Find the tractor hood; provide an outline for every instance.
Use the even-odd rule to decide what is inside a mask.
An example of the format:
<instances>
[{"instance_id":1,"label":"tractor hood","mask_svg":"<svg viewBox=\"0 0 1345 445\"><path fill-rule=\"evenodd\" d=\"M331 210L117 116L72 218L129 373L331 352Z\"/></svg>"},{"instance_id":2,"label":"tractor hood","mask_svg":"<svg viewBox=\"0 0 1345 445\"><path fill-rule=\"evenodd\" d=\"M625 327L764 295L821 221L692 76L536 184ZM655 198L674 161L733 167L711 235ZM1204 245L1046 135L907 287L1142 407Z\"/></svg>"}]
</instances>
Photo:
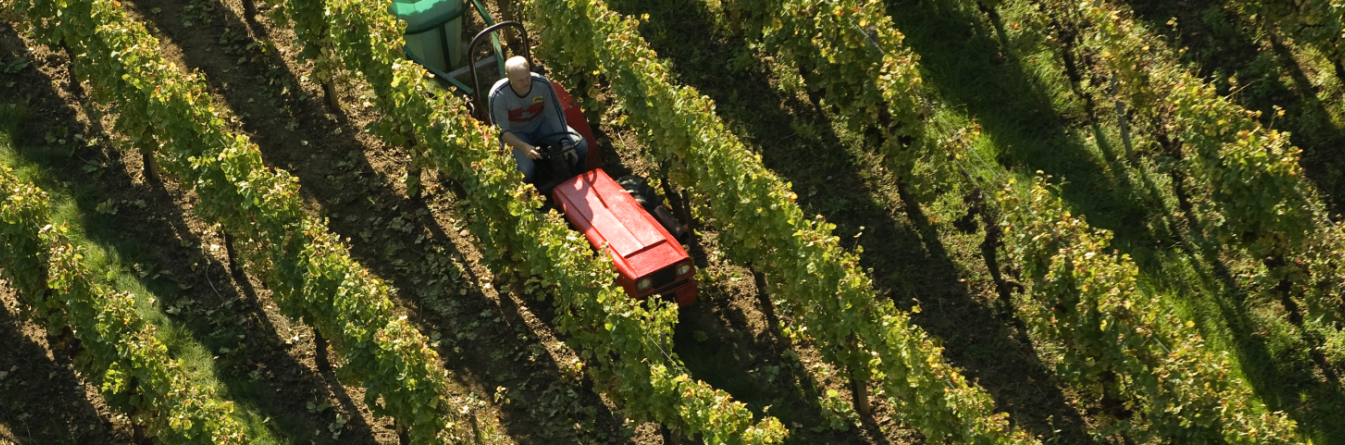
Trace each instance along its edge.
<instances>
[{"instance_id":1,"label":"tractor hood","mask_svg":"<svg viewBox=\"0 0 1345 445\"><path fill-rule=\"evenodd\" d=\"M583 173L557 185L553 191L553 196L571 223L588 238L596 248L606 243L619 271L631 278L641 277L689 258L678 242L617 183L601 169Z\"/></svg>"}]
</instances>

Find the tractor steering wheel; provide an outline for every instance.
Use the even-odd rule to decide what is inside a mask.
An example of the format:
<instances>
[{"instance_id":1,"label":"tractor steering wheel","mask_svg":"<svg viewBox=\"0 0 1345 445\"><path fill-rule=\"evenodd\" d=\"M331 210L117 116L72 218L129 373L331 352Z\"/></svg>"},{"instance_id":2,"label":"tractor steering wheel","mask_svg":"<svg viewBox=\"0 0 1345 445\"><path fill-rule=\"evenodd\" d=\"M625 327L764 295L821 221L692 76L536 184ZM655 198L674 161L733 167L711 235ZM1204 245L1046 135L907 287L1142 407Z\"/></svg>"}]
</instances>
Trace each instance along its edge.
<instances>
[{"instance_id":1,"label":"tractor steering wheel","mask_svg":"<svg viewBox=\"0 0 1345 445\"><path fill-rule=\"evenodd\" d=\"M542 141L547 141L556 136L568 136L563 137L558 140L560 147L558 150L555 146L557 144L545 143L540 143L535 146L545 159L551 159L558 156L563 157L575 152L576 146L568 135L573 135L582 138L582 136L573 131L564 131L545 135L535 139ZM577 162L577 155L575 160L571 162Z\"/></svg>"}]
</instances>

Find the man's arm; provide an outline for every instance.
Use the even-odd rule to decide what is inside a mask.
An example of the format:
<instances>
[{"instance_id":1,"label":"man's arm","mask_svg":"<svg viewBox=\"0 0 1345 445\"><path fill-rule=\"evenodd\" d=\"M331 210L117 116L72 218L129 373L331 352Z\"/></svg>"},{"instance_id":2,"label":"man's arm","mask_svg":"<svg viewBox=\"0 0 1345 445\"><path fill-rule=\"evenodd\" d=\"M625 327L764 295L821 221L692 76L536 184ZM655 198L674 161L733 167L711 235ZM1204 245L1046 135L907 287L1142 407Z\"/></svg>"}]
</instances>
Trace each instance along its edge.
<instances>
[{"instance_id":1,"label":"man's arm","mask_svg":"<svg viewBox=\"0 0 1345 445\"><path fill-rule=\"evenodd\" d=\"M523 151L525 155L532 159L540 159L541 156L536 147L526 143L516 136L514 133L506 131L501 134L501 140L509 146Z\"/></svg>"},{"instance_id":2,"label":"man's arm","mask_svg":"<svg viewBox=\"0 0 1345 445\"><path fill-rule=\"evenodd\" d=\"M522 151L530 158L535 159L539 159L540 155L534 146L523 141L510 131L510 122L508 118L508 112L506 108L495 100L499 90L498 84L491 92L489 99L489 106L493 123L501 130L500 139L508 146ZM507 82L503 87L508 88Z\"/></svg>"}]
</instances>

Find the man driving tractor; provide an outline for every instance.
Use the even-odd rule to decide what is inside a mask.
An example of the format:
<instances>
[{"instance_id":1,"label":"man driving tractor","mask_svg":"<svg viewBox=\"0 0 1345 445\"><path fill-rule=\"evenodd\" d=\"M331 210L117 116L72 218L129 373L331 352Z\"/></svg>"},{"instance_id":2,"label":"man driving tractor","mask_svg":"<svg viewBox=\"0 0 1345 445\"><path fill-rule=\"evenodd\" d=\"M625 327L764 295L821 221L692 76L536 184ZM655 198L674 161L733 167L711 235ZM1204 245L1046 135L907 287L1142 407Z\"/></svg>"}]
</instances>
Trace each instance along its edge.
<instances>
[{"instance_id":1,"label":"man driving tractor","mask_svg":"<svg viewBox=\"0 0 1345 445\"><path fill-rule=\"evenodd\" d=\"M492 122L501 129L500 139L502 143L512 148L512 154L526 182L531 183L535 180L536 163L542 156L538 145L562 147L573 146L574 150L565 155L571 166L578 169L585 165L588 148L586 141L567 125L563 111L552 84L544 76L531 72L530 64L524 57L514 56L505 61L506 77L496 82L489 92L489 107Z\"/></svg>"}]
</instances>

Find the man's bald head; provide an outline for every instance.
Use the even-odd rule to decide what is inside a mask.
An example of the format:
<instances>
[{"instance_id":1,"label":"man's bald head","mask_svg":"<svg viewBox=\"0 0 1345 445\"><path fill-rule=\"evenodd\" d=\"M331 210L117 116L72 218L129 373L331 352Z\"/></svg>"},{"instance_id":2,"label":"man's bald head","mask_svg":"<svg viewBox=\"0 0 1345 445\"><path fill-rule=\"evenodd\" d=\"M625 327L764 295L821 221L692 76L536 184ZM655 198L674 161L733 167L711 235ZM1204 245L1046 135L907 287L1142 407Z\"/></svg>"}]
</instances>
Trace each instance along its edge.
<instances>
[{"instance_id":1,"label":"man's bald head","mask_svg":"<svg viewBox=\"0 0 1345 445\"><path fill-rule=\"evenodd\" d=\"M521 96L526 94L530 91L531 85L531 68L527 59L521 56L513 56L506 60L505 65L506 75L510 82L511 87L515 93Z\"/></svg>"}]
</instances>

